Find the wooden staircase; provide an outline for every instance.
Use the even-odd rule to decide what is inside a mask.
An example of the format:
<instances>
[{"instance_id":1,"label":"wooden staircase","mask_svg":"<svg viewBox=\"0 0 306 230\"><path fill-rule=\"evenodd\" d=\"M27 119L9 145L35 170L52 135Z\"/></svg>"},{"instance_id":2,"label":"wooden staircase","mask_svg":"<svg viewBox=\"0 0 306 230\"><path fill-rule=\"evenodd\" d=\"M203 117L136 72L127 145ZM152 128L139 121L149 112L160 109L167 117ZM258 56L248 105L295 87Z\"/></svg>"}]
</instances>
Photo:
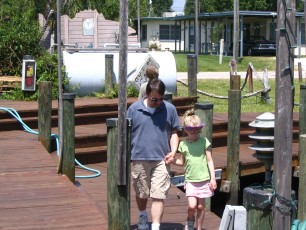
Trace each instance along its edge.
<instances>
[{"instance_id":1,"label":"wooden staircase","mask_svg":"<svg viewBox=\"0 0 306 230\"><path fill-rule=\"evenodd\" d=\"M101 162L105 162L107 158L107 133L106 120L109 118L114 118L118 116L118 103L117 99L76 99L75 104L75 152L77 160L83 164L88 164ZM21 109L17 111L23 122L29 127L34 130L38 130L38 113L37 106L29 106L29 108ZM23 128L20 122L14 118L8 113L0 110L0 131L22 130ZM187 109L192 108L197 99L196 97L173 97L173 103L176 107L179 115L182 115ZM53 101L52 112L52 134L58 134L58 118L57 103ZM137 98L129 98L127 104L128 106L137 100Z\"/></svg>"},{"instance_id":2,"label":"wooden staircase","mask_svg":"<svg viewBox=\"0 0 306 230\"><path fill-rule=\"evenodd\" d=\"M106 119L117 117L118 111L118 99L98 99L88 98L86 99L75 99L75 152L77 160L83 164L90 164L102 162L106 162L107 158L107 134ZM17 110L24 123L32 129L37 130L38 126L38 119L37 102L30 103L30 106L23 102L6 102L13 108ZM213 135L212 148L221 148L227 146L227 113L214 113ZM249 123L262 113L244 113L241 119L240 124L241 129L240 134L240 144L254 144L254 140L249 138L249 134L254 133L255 129L249 126ZM8 113L4 111L0 111L0 132L15 130L22 130L23 128L19 121L14 118ZM196 97L173 97L173 103L177 109L179 116L182 116L186 110L192 108L197 99ZM57 103L55 100L52 104L52 133L57 135L58 118ZM295 112L294 117L293 142L298 142L298 114ZM137 100L136 98L129 98L127 102L128 106ZM184 133L180 132L178 136L182 137ZM54 141L54 151L56 145Z\"/></svg>"}]
</instances>

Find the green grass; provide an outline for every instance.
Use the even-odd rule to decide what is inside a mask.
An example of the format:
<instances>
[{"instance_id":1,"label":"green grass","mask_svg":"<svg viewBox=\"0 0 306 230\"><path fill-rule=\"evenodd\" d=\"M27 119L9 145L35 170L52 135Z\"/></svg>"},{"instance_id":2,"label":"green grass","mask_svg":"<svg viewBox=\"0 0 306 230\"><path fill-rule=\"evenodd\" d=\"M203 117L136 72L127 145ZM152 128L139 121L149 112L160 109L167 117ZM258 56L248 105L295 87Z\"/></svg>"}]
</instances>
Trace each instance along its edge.
<instances>
[{"instance_id":1,"label":"green grass","mask_svg":"<svg viewBox=\"0 0 306 230\"><path fill-rule=\"evenodd\" d=\"M275 79L269 79L269 83L271 90L268 94L271 99L271 103L269 104L262 99L260 94L256 96L249 97L241 99L241 112L270 112L274 113L275 107ZM232 58L231 56L223 56L222 64L219 64L219 56L215 55L199 55L198 60L198 72L230 72L229 63ZM256 71L260 72L266 69L269 71L275 71L276 65L276 57L271 57L261 56L259 57L247 56L240 59L237 65L237 72L246 72L249 63L251 62L256 70ZM230 84L229 79L217 79L212 80L198 80L198 90L218 96L228 97L229 85ZM198 93L199 98L197 102L210 102L214 104L214 112L228 112L228 100L211 97ZM180 54L174 53L177 66L177 72L187 72L187 54ZM300 82L296 79L294 82L295 89L294 102L299 104L300 90ZM188 88L180 83L177 83L177 88L178 96L188 96ZM262 83L253 75L253 92L260 91L263 87ZM248 81L242 92L242 96L249 95L249 83ZM245 80L244 76L241 76L241 86ZM294 106L294 111L298 111L298 106Z\"/></svg>"},{"instance_id":2,"label":"green grass","mask_svg":"<svg viewBox=\"0 0 306 230\"><path fill-rule=\"evenodd\" d=\"M268 93L271 99L271 104L266 103L261 97L260 95L241 99L241 112L269 112L274 113L275 109L275 79L270 79L269 84L272 90ZM229 87L229 80L223 79L217 80L198 80L198 90L211 94L219 96L223 96L228 97ZM228 99L220 99L213 97L211 97L198 93L199 98L198 101L199 103L204 102L209 102L213 103L214 107L214 112L228 112ZM188 88L182 84L178 82L177 87L178 96L188 96ZM300 96L300 82L297 80L294 81L295 89L294 102L298 104ZM260 91L263 87L260 81L255 78L253 80L253 92ZM249 94L249 84L248 81L242 92L242 96ZM295 106L293 111L298 112L298 106ZM244 79L241 79L241 86L244 81Z\"/></svg>"},{"instance_id":3,"label":"green grass","mask_svg":"<svg viewBox=\"0 0 306 230\"><path fill-rule=\"evenodd\" d=\"M219 56L215 55L198 55L198 71L201 72L230 72L229 63L232 58L231 56L223 56L222 60L222 64L219 64ZM276 67L276 57L270 57L262 56L258 57L250 56L245 56L247 57L240 58L237 65L237 71L247 71L248 64L251 62L256 70L260 72L266 69L269 71L274 71ZM187 54L183 54L173 53L176 61L177 72L187 72Z\"/></svg>"}]
</instances>

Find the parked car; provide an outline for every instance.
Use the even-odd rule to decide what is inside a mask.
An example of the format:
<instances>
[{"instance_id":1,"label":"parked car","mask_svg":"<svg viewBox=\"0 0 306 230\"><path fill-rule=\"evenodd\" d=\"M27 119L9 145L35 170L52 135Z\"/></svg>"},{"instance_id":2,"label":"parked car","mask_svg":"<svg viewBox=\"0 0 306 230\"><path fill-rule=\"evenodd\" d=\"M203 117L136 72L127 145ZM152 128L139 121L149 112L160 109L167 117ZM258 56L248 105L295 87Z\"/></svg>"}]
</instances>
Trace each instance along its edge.
<instances>
[{"instance_id":1,"label":"parked car","mask_svg":"<svg viewBox=\"0 0 306 230\"><path fill-rule=\"evenodd\" d=\"M244 39L243 42L243 54L246 55L250 56L259 55L272 55L270 56L276 55L276 43L277 42L273 41L266 40L264 36L252 36L247 39ZM233 49L233 45L231 45L230 50L231 52ZM239 51L240 53L240 48Z\"/></svg>"}]
</instances>

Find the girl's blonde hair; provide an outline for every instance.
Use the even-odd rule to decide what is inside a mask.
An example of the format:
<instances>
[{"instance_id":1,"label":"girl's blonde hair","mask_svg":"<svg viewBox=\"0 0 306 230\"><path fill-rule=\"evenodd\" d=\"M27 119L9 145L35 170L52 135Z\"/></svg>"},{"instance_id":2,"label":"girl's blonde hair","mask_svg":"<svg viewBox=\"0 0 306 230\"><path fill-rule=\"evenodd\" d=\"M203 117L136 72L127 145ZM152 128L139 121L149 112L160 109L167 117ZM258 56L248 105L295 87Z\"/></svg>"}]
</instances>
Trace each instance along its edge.
<instances>
[{"instance_id":1,"label":"girl's blonde hair","mask_svg":"<svg viewBox=\"0 0 306 230\"><path fill-rule=\"evenodd\" d=\"M182 124L183 128L187 126L188 127L198 127L202 125L200 118L195 114L195 110L194 109L190 109L186 111L183 116L183 120Z\"/></svg>"}]
</instances>

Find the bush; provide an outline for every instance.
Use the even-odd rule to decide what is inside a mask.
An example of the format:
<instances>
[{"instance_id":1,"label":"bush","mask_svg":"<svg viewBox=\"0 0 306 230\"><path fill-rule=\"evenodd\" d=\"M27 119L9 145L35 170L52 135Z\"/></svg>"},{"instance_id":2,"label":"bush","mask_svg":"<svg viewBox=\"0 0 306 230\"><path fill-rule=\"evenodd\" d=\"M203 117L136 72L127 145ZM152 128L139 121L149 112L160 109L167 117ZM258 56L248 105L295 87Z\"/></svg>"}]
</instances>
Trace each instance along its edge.
<instances>
[{"instance_id":1,"label":"bush","mask_svg":"<svg viewBox=\"0 0 306 230\"><path fill-rule=\"evenodd\" d=\"M21 87L13 90L8 93L4 93L2 96L3 99L16 100L24 100L29 101L38 99L38 86L39 82L46 81L51 81L52 83L52 99L57 99L58 97L58 72L57 55L55 54L50 54L46 52L43 56L39 57L36 61L36 70L37 68L36 75L36 90L35 92L31 92L27 91L25 92L21 90ZM62 72L62 76L63 90L65 87L63 86L67 85L69 81L64 67L63 67Z\"/></svg>"},{"instance_id":2,"label":"bush","mask_svg":"<svg viewBox=\"0 0 306 230\"><path fill-rule=\"evenodd\" d=\"M94 93L94 96L98 98L107 98L111 99L113 98L117 98L119 94L118 95L119 88L118 84L115 84L113 90L111 91L107 94L103 93ZM138 97L139 91L134 85L130 84L128 84L127 87L127 97Z\"/></svg>"}]
</instances>

